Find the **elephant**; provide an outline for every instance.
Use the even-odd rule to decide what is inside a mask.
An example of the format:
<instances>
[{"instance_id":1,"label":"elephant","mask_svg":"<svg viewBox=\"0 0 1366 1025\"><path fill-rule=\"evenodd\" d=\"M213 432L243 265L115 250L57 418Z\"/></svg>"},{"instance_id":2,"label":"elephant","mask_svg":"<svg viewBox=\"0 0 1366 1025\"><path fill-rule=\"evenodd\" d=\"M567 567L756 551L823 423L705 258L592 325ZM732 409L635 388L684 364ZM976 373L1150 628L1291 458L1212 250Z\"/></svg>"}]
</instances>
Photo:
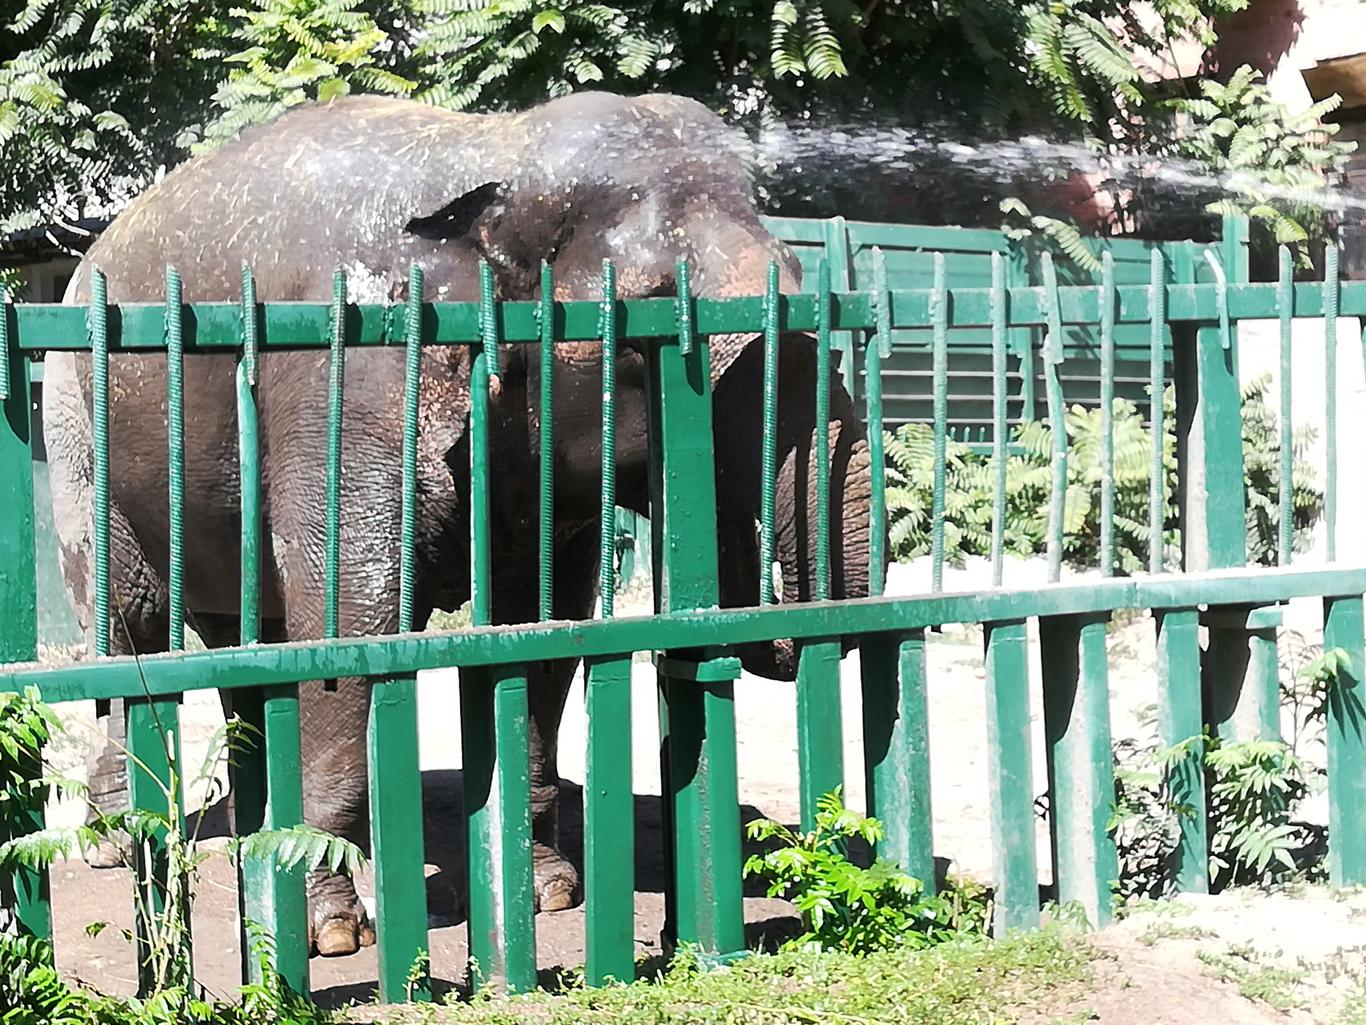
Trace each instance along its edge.
<instances>
[{"instance_id":1,"label":"elephant","mask_svg":"<svg viewBox=\"0 0 1366 1025\"><path fill-rule=\"evenodd\" d=\"M89 302L93 267L105 274L110 303L161 302L167 264L182 273L185 303L236 300L244 262L254 269L257 301L330 301L334 268L346 268L350 302L403 302L411 263L424 268L428 301L477 300L480 261L488 261L501 299L537 299L542 258L553 266L558 300L597 299L604 257L616 261L621 299L674 295L676 262L690 260L694 295L762 294L770 261L777 261L785 293L801 288L798 261L760 224L744 144L706 107L678 96L586 92L513 114L462 114L404 99L358 96L301 105L172 170L125 209L90 249L70 282L65 302ZM555 618L591 618L596 598L602 402L600 343L559 344L552 366L542 368L535 346L505 345L490 412L493 620L503 624L535 620L539 375L554 375ZM261 640L272 643L322 634L327 353L264 351L259 358L262 526ZM815 522L815 459L822 436L831 444L831 597L859 597L868 591L870 469L867 446L853 403L834 375L830 423L814 424L815 343L793 333L780 346L777 535L783 602L810 599ZM165 651L169 625L165 354L114 353L110 359L112 652ZM347 350L345 369L339 630L342 636L391 633L398 629L403 353L380 346ZM188 623L210 648L236 644L240 631L239 491L233 358L225 353L185 356L185 604ZM414 623L424 624L433 609L457 609L469 597L469 348L426 345L421 352ZM762 359L752 334L711 339L721 602L757 605ZM43 412L62 571L78 618L92 638L91 363L89 353L48 354ZM305 821L363 844L368 834L365 733L370 690L362 679L300 684ZM531 666L531 774L536 901L540 911L563 910L579 900L578 872L559 850L557 732L575 662ZM647 514L645 362L639 345L622 345L617 366L618 503ZM324 956L346 955L374 941L374 931L347 877L316 872L309 880L311 951ZM92 805L105 811L127 802L122 709L113 701L89 755ZM790 642L748 645L740 654L749 670L777 679L793 679L798 652Z\"/></svg>"}]
</instances>

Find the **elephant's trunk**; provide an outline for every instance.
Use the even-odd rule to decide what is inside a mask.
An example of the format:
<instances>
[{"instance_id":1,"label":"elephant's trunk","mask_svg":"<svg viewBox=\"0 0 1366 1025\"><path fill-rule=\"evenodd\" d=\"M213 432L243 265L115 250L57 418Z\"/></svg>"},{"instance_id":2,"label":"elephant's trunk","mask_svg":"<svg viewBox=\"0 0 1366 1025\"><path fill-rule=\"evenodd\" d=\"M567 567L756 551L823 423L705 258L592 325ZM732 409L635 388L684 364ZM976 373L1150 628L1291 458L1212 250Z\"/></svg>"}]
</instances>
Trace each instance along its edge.
<instances>
[{"instance_id":1,"label":"elephant's trunk","mask_svg":"<svg viewBox=\"0 0 1366 1025\"><path fill-rule=\"evenodd\" d=\"M779 567L779 600L784 603L814 600L818 594L816 574L819 532L818 464L822 438L826 438L829 461L828 598L860 598L869 594L871 477L868 442L852 401L832 367L829 423L821 426L815 421L816 346L808 336L788 335L780 341L775 508L775 559ZM762 346L753 346L740 355L717 387L716 422L722 606L758 605L761 574L756 526L760 511L762 408L752 397L762 393ZM796 677L798 647L790 640L743 646L739 653L748 672L783 681Z\"/></svg>"}]
</instances>

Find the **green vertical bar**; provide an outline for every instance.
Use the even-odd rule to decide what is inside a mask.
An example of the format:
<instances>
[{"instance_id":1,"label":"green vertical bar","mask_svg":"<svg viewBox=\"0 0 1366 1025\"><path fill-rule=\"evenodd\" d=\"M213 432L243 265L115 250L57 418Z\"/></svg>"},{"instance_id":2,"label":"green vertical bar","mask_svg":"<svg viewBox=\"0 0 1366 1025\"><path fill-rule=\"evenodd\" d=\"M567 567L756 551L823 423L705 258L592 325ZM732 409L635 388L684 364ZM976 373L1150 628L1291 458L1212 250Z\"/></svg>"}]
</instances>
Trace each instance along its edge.
<instances>
[{"instance_id":1,"label":"green vertical bar","mask_svg":"<svg viewBox=\"0 0 1366 1025\"><path fill-rule=\"evenodd\" d=\"M1010 348L1018 354L1020 361L1022 419L1029 420L1037 419L1036 377L1037 373L1034 341L1036 332L1035 327L1021 327L1010 330ZM1027 253L1020 246L1012 246L1008 253L1005 271L1006 288L1028 286L1030 281ZM1007 292L1006 303L1008 308L1010 298Z\"/></svg>"},{"instance_id":2,"label":"green vertical bar","mask_svg":"<svg viewBox=\"0 0 1366 1025\"><path fill-rule=\"evenodd\" d=\"M819 800L843 784L842 725L840 682L841 645L839 641L804 642L799 651L796 687L801 824L803 831L813 828Z\"/></svg>"},{"instance_id":3,"label":"green vertical bar","mask_svg":"<svg viewBox=\"0 0 1366 1025\"><path fill-rule=\"evenodd\" d=\"M469 859L469 947L477 983L520 993L536 986L535 914L530 802L529 718L525 670L515 666L501 666L490 669L462 669L460 682L463 771Z\"/></svg>"},{"instance_id":4,"label":"green vertical bar","mask_svg":"<svg viewBox=\"0 0 1366 1025\"><path fill-rule=\"evenodd\" d=\"M1279 246L1279 268L1277 292L1280 344L1280 441L1278 485L1278 565L1288 565L1292 562L1293 534L1293 478L1292 355L1293 280L1291 256L1288 246Z\"/></svg>"},{"instance_id":5,"label":"green vertical bar","mask_svg":"<svg viewBox=\"0 0 1366 1025\"><path fill-rule=\"evenodd\" d=\"M109 559L110 542L108 405L109 401L109 357L107 335L107 283L103 272L94 267L92 274L89 314L92 370L92 420L94 499L94 647L96 657L110 654L111 630Z\"/></svg>"},{"instance_id":6,"label":"green vertical bar","mask_svg":"<svg viewBox=\"0 0 1366 1025\"><path fill-rule=\"evenodd\" d=\"M779 269L776 261L769 261L764 308L764 348L761 473L760 560L760 604L774 604L777 599L774 583L775 541L775 517L777 414L780 316ZM875 473L879 462L874 458Z\"/></svg>"},{"instance_id":7,"label":"green vertical bar","mask_svg":"<svg viewBox=\"0 0 1366 1025\"><path fill-rule=\"evenodd\" d=\"M668 769L665 774L672 819L675 943L693 943L710 954L731 954L744 948L740 838L733 681L702 683L661 676L661 742Z\"/></svg>"},{"instance_id":8,"label":"green vertical bar","mask_svg":"<svg viewBox=\"0 0 1366 1025\"><path fill-rule=\"evenodd\" d=\"M1106 641L1107 614L1041 617L1040 632L1054 874L1059 904L1077 902L1095 927L1106 925L1113 917L1111 898L1119 873L1116 849L1108 828L1115 801L1110 725Z\"/></svg>"},{"instance_id":9,"label":"green vertical bar","mask_svg":"<svg viewBox=\"0 0 1366 1025\"><path fill-rule=\"evenodd\" d=\"M815 600L825 600L829 597L830 466L829 423L832 301L829 262L823 259L818 267L817 312L817 351L814 446L816 459L817 527L813 593Z\"/></svg>"},{"instance_id":10,"label":"green vertical bar","mask_svg":"<svg viewBox=\"0 0 1366 1025\"><path fill-rule=\"evenodd\" d=\"M1116 300L1113 255L1108 248L1103 254L1100 293L1101 320L1100 327L1101 369L1100 395L1102 439L1101 448L1100 568L1102 576L1112 576L1114 571L1114 519L1115 485L1114 468L1115 306Z\"/></svg>"},{"instance_id":11,"label":"green vertical bar","mask_svg":"<svg viewBox=\"0 0 1366 1025\"><path fill-rule=\"evenodd\" d=\"M480 281L480 297L479 316L480 344L486 356L489 376L493 379L501 377L500 331L498 311L496 301L496 285L493 270L488 261L482 260L479 267Z\"/></svg>"},{"instance_id":12,"label":"green vertical bar","mask_svg":"<svg viewBox=\"0 0 1366 1025\"><path fill-rule=\"evenodd\" d=\"M947 342L948 296L944 253L935 252L933 263L933 288L931 299L933 380L933 448L934 454L931 522L932 540L932 592L942 591L943 565L945 554L944 526L946 493L948 352Z\"/></svg>"},{"instance_id":13,"label":"green vertical bar","mask_svg":"<svg viewBox=\"0 0 1366 1025\"><path fill-rule=\"evenodd\" d=\"M521 992L536 985L535 904L531 854L529 728L526 673L521 666L501 666L490 669L462 669L460 685L470 880L469 948L483 982ZM481 343L472 351L470 384L471 606L474 626L489 625L492 617L489 424L489 379L500 339L489 266L481 262Z\"/></svg>"},{"instance_id":14,"label":"green vertical bar","mask_svg":"<svg viewBox=\"0 0 1366 1025\"><path fill-rule=\"evenodd\" d=\"M887 275L885 256L880 248L874 248L874 298L876 319L876 335L866 343L865 370L865 391L871 486L869 557L869 595L876 596L884 594L887 560L886 463L883 402L882 361L891 355L891 297Z\"/></svg>"},{"instance_id":15,"label":"green vertical bar","mask_svg":"<svg viewBox=\"0 0 1366 1025\"><path fill-rule=\"evenodd\" d=\"M370 831L372 839L377 918L378 978L382 1002L430 999L430 982L425 973L413 974L413 967L428 950L424 844L415 676L376 679L372 682L367 735L368 751ZM421 325L424 284L422 270L415 265L411 268L406 312L400 571L399 632L414 629L415 553L418 415L420 401Z\"/></svg>"},{"instance_id":16,"label":"green vertical bar","mask_svg":"<svg viewBox=\"0 0 1366 1025\"><path fill-rule=\"evenodd\" d=\"M616 584L615 573L616 469L615 420L617 338L616 319L617 314L616 273L611 261L604 259L602 266L602 295L600 307L600 332L602 340L602 416L599 535L600 546L599 567L599 595L604 618L610 618L613 613Z\"/></svg>"},{"instance_id":17,"label":"green vertical bar","mask_svg":"<svg viewBox=\"0 0 1366 1025\"><path fill-rule=\"evenodd\" d=\"M254 746L237 754L230 768L236 833L243 837L263 829L285 828L303 823L299 709L296 686L284 686L234 691L231 709L254 731ZM241 305L243 342L236 369L241 531L240 552L240 640L244 646L259 642L262 509L258 403L252 354L256 347L256 307L254 283L250 270L243 268ZM242 928L241 947L244 976L259 982L259 969L250 947L249 923L259 927L275 939L275 969L288 986L300 994L308 991L307 905L304 873L297 869L285 871L271 860L243 859L240 868L239 907Z\"/></svg>"},{"instance_id":18,"label":"green vertical bar","mask_svg":"<svg viewBox=\"0 0 1366 1025\"><path fill-rule=\"evenodd\" d=\"M894 862L932 891L935 886L933 850L925 638L922 629L905 635L881 634L866 636L860 644L865 771L867 814L883 822L884 834L876 853Z\"/></svg>"},{"instance_id":19,"label":"green vertical bar","mask_svg":"<svg viewBox=\"0 0 1366 1025\"><path fill-rule=\"evenodd\" d=\"M1330 236L1325 243L1325 275L1323 293L1325 340L1325 445L1326 449L1325 508L1327 539L1327 555L1329 562L1336 562L1338 442L1336 414L1337 367L1337 330L1340 306L1339 258L1339 242L1336 236Z\"/></svg>"},{"instance_id":20,"label":"green vertical bar","mask_svg":"<svg viewBox=\"0 0 1366 1025\"><path fill-rule=\"evenodd\" d=\"M665 795L667 866L672 881L666 893L666 936L673 942L693 942L709 953L732 953L744 947L733 681L722 679L700 682L660 671L661 768ZM648 351L650 416L651 517L657 608L668 611L715 607L718 600L715 487L709 353L705 337L697 338L693 353L685 358L674 345L652 345Z\"/></svg>"},{"instance_id":21,"label":"green vertical bar","mask_svg":"<svg viewBox=\"0 0 1366 1025\"><path fill-rule=\"evenodd\" d=\"M133 845L135 885L135 925L139 994L144 997L169 986L189 985L191 966L187 957L181 964L157 964L157 955L166 956L169 917L181 918L184 929L189 929L188 893L182 890L172 893L169 885L168 830L158 828L152 836ZM126 700L129 798L129 807L167 816L177 809L183 811L180 795L180 734L177 699L130 698ZM183 818L173 825L180 837L184 836Z\"/></svg>"},{"instance_id":22,"label":"green vertical bar","mask_svg":"<svg viewBox=\"0 0 1366 1025\"><path fill-rule=\"evenodd\" d=\"M342 470L342 442L347 286L345 272L339 268L334 275L329 363L328 424L326 455L326 521L324 624L324 637L336 638L339 632L340 494Z\"/></svg>"},{"instance_id":23,"label":"green vertical bar","mask_svg":"<svg viewBox=\"0 0 1366 1025\"><path fill-rule=\"evenodd\" d=\"M825 225L825 255L827 264L832 270L833 287L839 291L849 291L852 287L849 236L846 220L841 215L826 219ZM853 331L840 331L834 343L842 355L841 372L844 385L849 395L854 396L856 383L854 373Z\"/></svg>"},{"instance_id":24,"label":"green vertical bar","mask_svg":"<svg viewBox=\"0 0 1366 1025\"><path fill-rule=\"evenodd\" d=\"M1179 841L1174 856L1174 885L1179 892L1206 893L1209 885L1208 844L1206 812L1200 658L1199 614L1197 609L1154 610L1157 644L1157 666L1160 691L1159 726L1162 742L1168 746L1191 741L1186 755L1167 769L1167 781L1173 802L1190 811L1178 817Z\"/></svg>"},{"instance_id":25,"label":"green vertical bar","mask_svg":"<svg viewBox=\"0 0 1366 1025\"><path fill-rule=\"evenodd\" d=\"M1151 250L1150 263L1149 324L1149 371L1151 438L1149 505L1149 573L1160 573L1163 568L1163 536L1165 525L1165 475L1163 467L1165 432L1163 397L1165 389L1166 275L1164 255L1158 246Z\"/></svg>"},{"instance_id":26,"label":"green vertical bar","mask_svg":"<svg viewBox=\"0 0 1366 1025\"><path fill-rule=\"evenodd\" d=\"M693 300L690 282L690 268L687 260L679 260L676 265L676 286L677 294L675 306L679 348L681 353L686 357L692 353L694 345Z\"/></svg>"},{"instance_id":27,"label":"green vertical bar","mask_svg":"<svg viewBox=\"0 0 1366 1025\"><path fill-rule=\"evenodd\" d=\"M167 403L169 550L168 571L169 625L169 648L173 651L184 648L183 550L184 470L184 417L182 303L182 286L180 275L169 265L166 269L166 293L165 338L167 350Z\"/></svg>"},{"instance_id":28,"label":"green vertical bar","mask_svg":"<svg viewBox=\"0 0 1366 1025\"><path fill-rule=\"evenodd\" d=\"M471 350L470 389L470 557L471 613L473 626L481 626L491 624L492 574L489 518L490 507L489 414L488 404L489 380L489 349L482 343ZM489 315L481 311L481 320ZM481 276L486 273L481 263Z\"/></svg>"},{"instance_id":29,"label":"green vertical bar","mask_svg":"<svg viewBox=\"0 0 1366 1025\"><path fill-rule=\"evenodd\" d=\"M21 357L15 356L12 361L10 349L10 326L9 321L10 299L8 291L2 282L0 282L0 402L8 400L13 392L11 384L12 362L17 362Z\"/></svg>"},{"instance_id":30,"label":"green vertical bar","mask_svg":"<svg viewBox=\"0 0 1366 1025\"><path fill-rule=\"evenodd\" d=\"M7 356L2 378L4 397L0 401L0 505L5 511L3 528L0 533L0 633L0 663L35 661L37 657L37 585L36 581L30 371L28 360L19 349L13 309L0 289L0 344ZM0 878L0 902L13 913L22 932L48 940L52 935L48 872L18 868ZM15 836L43 830L45 819L43 804L36 800L32 806L15 811L10 818L9 833ZM43 775L40 753L22 754L28 779ZM9 838L0 829L0 841Z\"/></svg>"},{"instance_id":31,"label":"green vertical bar","mask_svg":"<svg viewBox=\"0 0 1366 1025\"><path fill-rule=\"evenodd\" d=\"M403 413L401 521L399 631L406 633L414 629L415 553L417 471L417 456L419 425L422 318L424 279L422 270L415 264L411 267L405 319L405 347Z\"/></svg>"},{"instance_id":32,"label":"green vertical bar","mask_svg":"<svg viewBox=\"0 0 1366 1025\"><path fill-rule=\"evenodd\" d=\"M632 781L631 706L631 661L630 657L593 660L587 665L586 688L588 747L585 787L585 913L586 973L590 985L601 985L610 980L629 982L634 980L634 802Z\"/></svg>"},{"instance_id":33,"label":"green vertical bar","mask_svg":"<svg viewBox=\"0 0 1366 1025\"><path fill-rule=\"evenodd\" d=\"M244 837L260 830L289 828L303 823L302 768L300 753L300 719L297 687L291 685L234 691L233 711L260 733L255 748L238 754L232 778L237 835ZM250 922L275 939L275 969L292 991L308 993L308 925L305 874L299 866L285 871L272 859L244 859L241 868L240 910L244 933L242 951L247 978L259 982L259 972L245 935Z\"/></svg>"},{"instance_id":34,"label":"green vertical bar","mask_svg":"<svg viewBox=\"0 0 1366 1025\"><path fill-rule=\"evenodd\" d=\"M1034 797L1031 759L1027 633L1024 619L985 623L988 750L994 872L996 884L995 927L998 936L1012 929L1037 927L1039 920L1038 874L1034 835Z\"/></svg>"},{"instance_id":35,"label":"green vertical bar","mask_svg":"<svg viewBox=\"0 0 1366 1025\"><path fill-rule=\"evenodd\" d=\"M1052 443L1052 465L1047 533L1048 580L1055 583L1060 579L1063 553L1067 483L1067 431L1065 403L1058 369L1064 358L1064 341L1062 335L1057 275L1051 252L1042 254L1042 267L1047 309L1047 335L1044 348L1045 379L1048 414Z\"/></svg>"},{"instance_id":36,"label":"green vertical bar","mask_svg":"<svg viewBox=\"0 0 1366 1025\"><path fill-rule=\"evenodd\" d=\"M424 972L409 986L414 966L428 948L421 779L418 740L416 679L410 676L374 680L369 707L368 756L371 830L376 899L380 1000L387 1003L430 999L430 984Z\"/></svg>"},{"instance_id":37,"label":"green vertical bar","mask_svg":"<svg viewBox=\"0 0 1366 1025\"><path fill-rule=\"evenodd\" d=\"M1182 332L1174 350L1178 360L1177 408L1181 447L1178 461L1181 471L1181 519L1186 571L1242 566L1245 561L1246 529L1242 447L1241 398L1236 365L1236 346L1224 350L1218 328L1200 327Z\"/></svg>"},{"instance_id":38,"label":"green vertical bar","mask_svg":"<svg viewBox=\"0 0 1366 1025\"><path fill-rule=\"evenodd\" d=\"M1324 598L1324 650L1340 649L1348 654L1348 661L1331 685L1327 734L1329 817L1329 878L1334 887L1366 885L1366 687L1363 683L1363 601L1360 595Z\"/></svg>"},{"instance_id":39,"label":"green vertical bar","mask_svg":"<svg viewBox=\"0 0 1366 1025\"><path fill-rule=\"evenodd\" d=\"M1006 508L1008 424L1007 407L1007 333L1009 293L1006 289L1004 260L1001 253L992 253L991 266L992 281L991 309L993 396L993 469L992 560L993 586L1000 587L1003 581L1004 539Z\"/></svg>"},{"instance_id":40,"label":"green vertical bar","mask_svg":"<svg viewBox=\"0 0 1366 1025\"><path fill-rule=\"evenodd\" d=\"M538 523L539 584L538 609L540 621L548 621L553 616L553 561L554 539L553 483L554 445L553 409L554 345L554 289L553 270L544 259L541 264L540 297L537 310L540 339L540 389Z\"/></svg>"}]
</instances>

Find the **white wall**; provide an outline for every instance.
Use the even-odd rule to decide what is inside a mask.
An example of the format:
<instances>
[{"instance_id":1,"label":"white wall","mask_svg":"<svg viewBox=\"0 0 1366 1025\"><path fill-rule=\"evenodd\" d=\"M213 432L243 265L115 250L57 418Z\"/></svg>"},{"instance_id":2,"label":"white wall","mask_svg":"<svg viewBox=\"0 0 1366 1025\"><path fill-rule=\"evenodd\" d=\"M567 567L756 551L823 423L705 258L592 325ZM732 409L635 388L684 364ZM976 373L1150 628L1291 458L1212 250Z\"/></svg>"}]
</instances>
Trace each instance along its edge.
<instances>
[{"instance_id":1,"label":"white wall","mask_svg":"<svg viewBox=\"0 0 1366 1025\"><path fill-rule=\"evenodd\" d=\"M1358 318L1339 318L1336 341L1337 361L1336 391L1338 435L1337 510L1337 562L1344 564L1366 565L1366 534L1361 513L1366 509L1366 385L1362 326ZM1309 424L1318 431L1307 459L1317 470L1317 486L1322 489L1326 479L1325 421L1327 386L1325 379L1325 321L1318 319L1295 319L1292 326L1291 419L1296 429ZM1266 403L1280 412L1280 324L1275 320L1243 321L1238 324L1239 377L1244 384L1266 373L1272 376ZM1327 532L1325 519L1315 532L1313 550L1294 558L1298 564L1326 563Z\"/></svg>"}]
</instances>

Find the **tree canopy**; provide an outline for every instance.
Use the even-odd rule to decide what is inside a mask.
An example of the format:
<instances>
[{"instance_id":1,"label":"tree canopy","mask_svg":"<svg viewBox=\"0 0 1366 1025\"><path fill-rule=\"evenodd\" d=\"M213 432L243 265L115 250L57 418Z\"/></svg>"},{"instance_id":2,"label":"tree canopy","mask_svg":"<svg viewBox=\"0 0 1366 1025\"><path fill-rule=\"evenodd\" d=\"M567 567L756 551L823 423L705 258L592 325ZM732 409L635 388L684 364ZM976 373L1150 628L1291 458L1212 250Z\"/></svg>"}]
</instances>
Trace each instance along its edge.
<instances>
[{"instance_id":1,"label":"tree canopy","mask_svg":"<svg viewBox=\"0 0 1366 1025\"><path fill-rule=\"evenodd\" d=\"M461 110L515 110L577 89L598 88L631 93L662 90L690 95L752 131L777 124L931 125L944 132L987 139L1035 133L1082 140L1095 152L1173 152L1174 118L1211 126L1231 113L1193 91L1180 109L1139 71L1146 55L1167 53L1178 39L1212 44L1218 18L1245 7L1248 0L879 0L617 0L392 0L27 0L1 16L7 30L0 38L0 232L117 206L163 169L295 104L357 91L391 93ZM1331 164L1335 152L1326 144L1296 151L1296 160ZM1194 160L1229 138L1220 127L1191 152ZM846 164L856 156L835 145L828 156Z\"/></svg>"}]
</instances>

